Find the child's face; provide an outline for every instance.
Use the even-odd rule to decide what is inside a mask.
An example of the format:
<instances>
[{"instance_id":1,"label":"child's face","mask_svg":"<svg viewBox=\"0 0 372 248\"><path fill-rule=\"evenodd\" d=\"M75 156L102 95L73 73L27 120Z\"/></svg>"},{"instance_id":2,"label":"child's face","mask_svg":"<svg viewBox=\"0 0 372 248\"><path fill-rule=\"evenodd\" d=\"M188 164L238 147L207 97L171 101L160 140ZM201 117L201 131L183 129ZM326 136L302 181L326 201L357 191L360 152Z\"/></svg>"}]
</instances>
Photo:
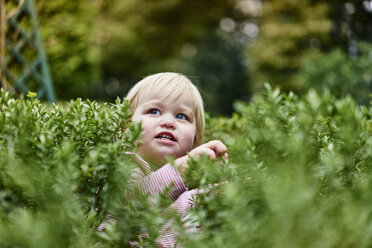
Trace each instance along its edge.
<instances>
[{"instance_id":1,"label":"child's face","mask_svg":"<svg viewBox=\"0 0 372 248\"><path fill-rule=\"evenodd\" d=\"M193 147L196 129L193 98L185 94L173 101L168 99L162 100L163 96L160 92L153 91L146 96L142 96L132 118L133 121L142 123L142 128L141 145L139 149L139 154L154 167L157 168L165 164L167 155L176 158L186 155Z\"/></svg>"}]
</instances>

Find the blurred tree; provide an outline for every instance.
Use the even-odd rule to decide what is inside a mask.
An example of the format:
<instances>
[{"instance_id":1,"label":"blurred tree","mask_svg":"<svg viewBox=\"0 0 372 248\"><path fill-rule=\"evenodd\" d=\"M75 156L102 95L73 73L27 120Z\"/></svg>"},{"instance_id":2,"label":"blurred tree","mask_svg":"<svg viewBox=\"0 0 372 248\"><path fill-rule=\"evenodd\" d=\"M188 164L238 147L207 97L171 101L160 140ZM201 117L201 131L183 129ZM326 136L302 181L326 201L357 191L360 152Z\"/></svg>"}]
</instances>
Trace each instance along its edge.
<instances>
[{"instance_id":1,"label":"blurred tree","mask_svg":"<svg viewBox=\"0 0 372 248\"><path fill-rule=\"evenodd\" d=\"M76 1L60 0L56 1L36 0L35 2L38 12L42 35L44 38L44 46L46 50L56 92L57 99L67 99L79 97L88 98L92 93L94 84L100 80L100 61L101 59L95 38L96 28L96 17L99 12L100 0L82 0Z\"/></svg>"},{"instance_id":2,"label":"blurred tree","mask_svg":"<svg viewBox=\"0 0 372 248\"><path fill-rule=\"evenodd\" d=\"M322 44L328 40L331 27L331 22L328 17L328 6L324 3L315 3L309 0L300 1L292 0L265 0L262 6L262 16L258 18L260 35L248 45L247 53L250 61L249 65L252 78L252 90L256 91L262 87L265 82L269 82L275 85L279 85L285 90L291 90L300 88L295 77L302 59L321 48Z\"/></svg>"},{"instance_id":3,"label":"blurred tree","mask_svg":"<svg viewBox=\"0 0 372 248\"><path fill-rule=\"evenodd\" d=\"M371 55L372 51L372 1L331 1L327 2L331 7L329 9L329 17L332 22L332 29L330 33L330 38L324 53L304 59L298 75L299 82L302 83L303 91L313 86L320 91L329 90L334 94L338 96L350 95L360 104L369 105L369 96L372 92L372 59Z\"/></svg>"},{"instance_id":4,"label":"blurred tree","mask_svg":"<svg viewBox=\"0 0 372 248\"><path fill-rule=\"evenodd\" d=\"M243 48L239 43L232 41L234 31L224 35L232 37L228 39L216 33L220 32L221 20L230 20L234 29L238 29L240 24L248 18L236 6L236 1L217 0L213 1L181 0L166 0L161 2L148 0L133 0L121 1L117 0L104 3L101 12L100 37L102 37L103 61L102 68L105 81L101 88L97 88L96 97L112 99L125 94L131 86L145 76L149 74L161 71L175 71L184 73L196 79L206 100L206 104L214 114L231 114L233 100L248 94L245 87L247 80L246 70L242 60ZM222 102L217 104L217 99Z\"/></svg>"},{"instance_id":5,"label":"blurred tree","mask_svg":"<svg viewBox=\"0 0 372 248\"><path fill-rule=\"evenodd\" d=\"M359 49L358 56L354 56L352 57L340 49L336 49L328 53L322 53L307 59L301 68L299 75L300 82L302 82L305 88L313 87L321 91L329 90L335 95L341 97L348 95L352 96L359 104L368 105L370 100L369 94L372 92L372 43L358 43Z\"/></svg>"},{"instance_id":6,"label":"blurred tree","mask_svg":"<svg viewBox=\"0 0 372 248\"><path fill-rule=\"evenodd\" d=\"M299 91L308 84L303 84L299 70L306 59L319 52L328 52L339 46L344 52L354 57L359 55L358 41L372 42L372 1L342 0L306 0L302 1L288 0L216 0L212 1L182 0L167 0L161 1L147 0L105 1L101 0L57 1L35 0L39 11L40 22L57 95L61 99L77 98L77 96L108 100L124 95L132 85L146 75L161 71L175 71L182 72L196 79L206 100L206 104L214 114L225 114L231 112L231 102L237 98L248 98L251 92L256 92L267 81L288 90ZM247 72L242 66L250 70L251 82L248 82ZM242 58L243 46L246 51L245 62Z\"/></svg>"},{"instance_id":7,"label":"blurred tree","mask_svg":"<svg viewBox=\"0 0 372 248\"><path fill-rule=\"evenodd\" d=\"M250 36L244 34L250 17L246 0L216 0L212 1L182 0L166 0L162 1L144 0L109 1L95 0L68 1L64 0L56 1L36 0L43 35L58 99L86 97L104 100L112 100L119 96L124 96L132 85L147 75L161 71L178 71L196 79L206 101L206 105L213 114L231 114L234 99L246 99L249 94L247 90L247 74L244 59L244 45ZM260 0L248 0L248 2L256 2ZM254 33L257 27L253 26Z\"/></svg>"},{"instance_id":8,"label":"blurred tree","mask_svg":"<svg viewBox=\"0 0 372 248\"><path fill-rule=\"evenodd\" d=\"M286 91L290 90L299 91L311 86L307 83L300 84L308 79L297 78L306 74L298 73L303 63L307 62L312 55L321 52L327 53L323 59L330 55L333 62L336 57L336 53L327 54L338 47L346 53L344 58L349 60L348 56L359 56L358 41L372 42L372 1L348 0L333 0L329 1L319 0L308 0L304 1L286 0L282 1L276 0L264 0L262 7L262 15L258 18L260 30L260 36L248 45L247 52L250 61L249 65L252 79L252 88L254 92L261 88L266 81L280 86ZM341 91L346 90L340 84ZM343 77L340 73L337 77Z\"/></svg>"},{"instance_id":9,"label":"blurred tree","mask_svg":"<svg viewBox=\"0 0 372 248\"><path fill-rule=\"evenodd\" d=\"M348 53L352 56L356 55L358 51L358 41L372 42L372 0L359 1L361 0L341 0L331 0L326 2L330 7L329 16L333 23L331 34L332 42L332 47L339 45L347 49Z\"/></svg>"},{"instance_id":10,"label":"blurred tree","mask_svg":"<svg viewBox=\"0 0 372 248\"><path fill-rule=\"evenodd\" d=\"M248 80L248 76L246 70L246 66L243 54L242 55L243 46L235 41L225 39L217 32L210 32L205 35L198 47L199 51L185 63L184 69L180 68L180 70L189 76L199 87L203 96L205 104L209 112L214 115L222 114L227 116L233 112L232 103L238 99L248 100L248 90L246 87Z\"/></svg>"}]
</instances>

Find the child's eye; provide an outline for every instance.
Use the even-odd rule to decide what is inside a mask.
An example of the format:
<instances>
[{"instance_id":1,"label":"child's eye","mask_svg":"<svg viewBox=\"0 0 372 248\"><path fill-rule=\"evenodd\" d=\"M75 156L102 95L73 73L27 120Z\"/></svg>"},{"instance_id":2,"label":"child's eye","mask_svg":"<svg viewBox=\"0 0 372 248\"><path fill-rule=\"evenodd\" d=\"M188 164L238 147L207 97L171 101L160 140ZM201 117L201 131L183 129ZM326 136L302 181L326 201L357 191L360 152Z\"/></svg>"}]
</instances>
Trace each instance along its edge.
<instances>
[{"instance_id":1,"label":"child's eye","mask_svg":"<svg viewBox=\"0 0 372 248\"><path fill-rule=\"evenodd\" d=\"M187 116L184 114L177 114L176 117L176 119L187 120L188 120Z\"/></svg>"},{"instance_id":2,"label":"child's eye","mask_svg":"<svg viewBox=\"0 0 372 248\"><path fill-rule=\"evenodd\" d=\"M150 114L155 115L160 115L161 114L160 110L156 109L151 109L147 112Z\"/></svg>"}]
</instances>

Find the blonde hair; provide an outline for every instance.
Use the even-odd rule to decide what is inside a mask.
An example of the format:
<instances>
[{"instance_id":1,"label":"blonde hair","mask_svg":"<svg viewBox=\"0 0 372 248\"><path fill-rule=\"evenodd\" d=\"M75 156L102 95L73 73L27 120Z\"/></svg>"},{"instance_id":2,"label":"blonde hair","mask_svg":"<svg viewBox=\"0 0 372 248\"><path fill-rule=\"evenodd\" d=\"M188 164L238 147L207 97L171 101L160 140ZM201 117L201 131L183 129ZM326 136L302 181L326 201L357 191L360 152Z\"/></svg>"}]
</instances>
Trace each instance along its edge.
<instances>
[{"instance_id":1,"label":"blonde hair","mask_svg":"<svg viewBox=\"0 0 372 248\"><path fill-rule=\"evenodd\" d=\"M185 76L179 73L169 72L164 72L151 75L144 78L131 88L126 97L126 99L130 102L131 106L131 111L134 113L138 106L140 101L140 97L148 94L154 90L159 90L165 93L163 99L175 100L183 94L187 94L195 100L195 105L194 109L196 129L195 138L193 147L199 146L202 142L204 131L205 120L204 119L204 112L203 101L201 96L196 86Z\"/></svg>"}]
</instances>

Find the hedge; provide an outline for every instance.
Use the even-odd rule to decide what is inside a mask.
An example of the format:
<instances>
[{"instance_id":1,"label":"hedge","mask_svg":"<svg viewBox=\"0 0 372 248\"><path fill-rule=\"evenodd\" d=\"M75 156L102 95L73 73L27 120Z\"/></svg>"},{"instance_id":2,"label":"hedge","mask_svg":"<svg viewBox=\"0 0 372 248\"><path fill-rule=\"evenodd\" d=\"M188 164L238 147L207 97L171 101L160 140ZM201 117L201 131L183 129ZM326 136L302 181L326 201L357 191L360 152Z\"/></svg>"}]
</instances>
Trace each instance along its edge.
<instances>
[{"instance_id":1,"label":"hedge","mask_svg":"<svg viewBox=\"0 0 372 248\"><path fill-rule=\"evenodd\" d=\"M217 189L200 197L192 211L193 220L201 224L198 232L188 234L181 243L184 247L370 247L372 243L372 142L371 109L358 105L349 97L338 99L328 92L320 94L312 90L301 98L291 93L285 94L267 85L267 89L248 103L238 101L235 105L236 112L230 117L206 117L206 140L220 139L228 146L229 161L210 161L205 157L190 162L190 169L187 174L190 188L200 188L210 183L228 181ZM114 104L77 99L62 106L44 104L35 99L35 94L31 93L25 98L14 99L10 94L1 91L0 106L0 247L129 247L129 241L138 240L143 247L153 247L159 229L171 216L163 214L170 201L161 195L152 208L146 208L146 199L129 200L122 195L127 188L130 172L135 166L127 152L136 152L140 135L140 124L130 122L129 104L124 100L117 99ZM106 219L109 215L115 220L108 223L104 231L98 231L96 227ZM145 226L149 236L140 236Z\"/></svg>"}]
</instances>

